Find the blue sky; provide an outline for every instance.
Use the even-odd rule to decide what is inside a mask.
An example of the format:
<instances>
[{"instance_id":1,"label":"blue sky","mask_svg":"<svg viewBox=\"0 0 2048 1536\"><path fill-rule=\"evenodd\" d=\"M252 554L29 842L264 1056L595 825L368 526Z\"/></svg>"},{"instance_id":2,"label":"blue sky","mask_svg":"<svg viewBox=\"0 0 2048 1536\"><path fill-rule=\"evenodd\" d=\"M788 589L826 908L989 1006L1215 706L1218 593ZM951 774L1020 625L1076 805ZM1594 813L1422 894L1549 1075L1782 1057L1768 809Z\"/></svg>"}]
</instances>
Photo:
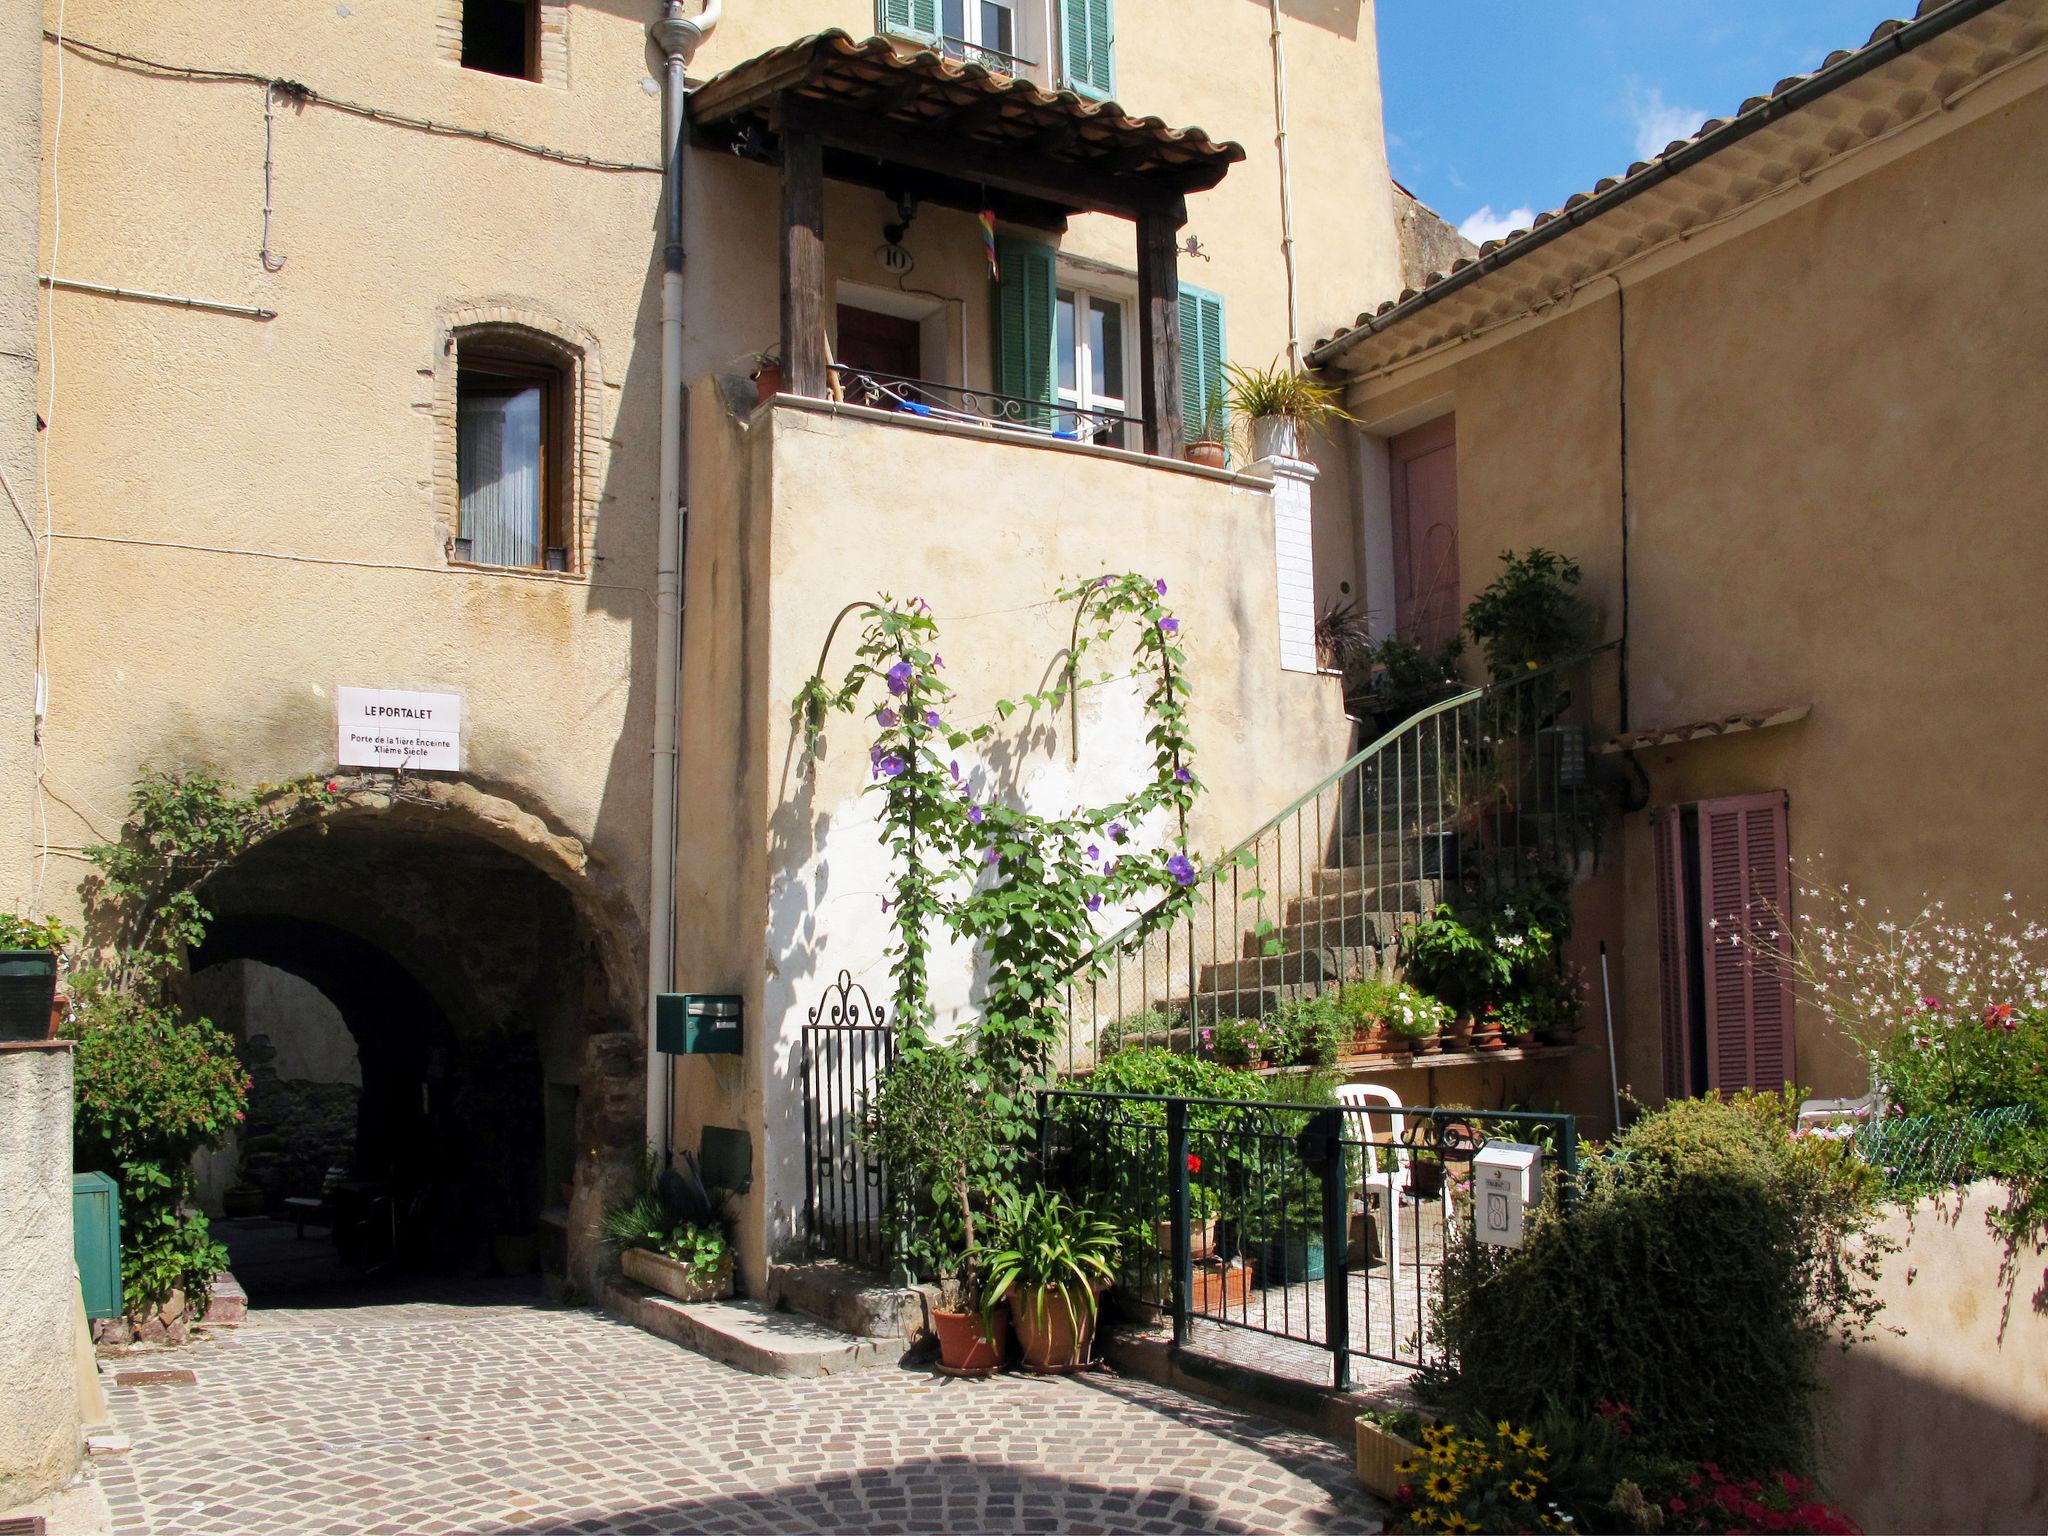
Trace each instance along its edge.
<instances>
[{"instance_id":1,"label":"blue sky","mask_svg":"<svg viewBox=\"0 0 2048 1536\"><path fill-rule=\"evenodd\" d=\"M1390 164L1395 178L1475 240L1497 238L1573 194L1690 134L1708 117L1729 116L1749 96L1767 93L1780 78L1811 70L1832 50L1861 46L1880 20L1913 14L1913 0L1511 0L1378 0L1380 63Z\"/></svg>"}]
</instances>

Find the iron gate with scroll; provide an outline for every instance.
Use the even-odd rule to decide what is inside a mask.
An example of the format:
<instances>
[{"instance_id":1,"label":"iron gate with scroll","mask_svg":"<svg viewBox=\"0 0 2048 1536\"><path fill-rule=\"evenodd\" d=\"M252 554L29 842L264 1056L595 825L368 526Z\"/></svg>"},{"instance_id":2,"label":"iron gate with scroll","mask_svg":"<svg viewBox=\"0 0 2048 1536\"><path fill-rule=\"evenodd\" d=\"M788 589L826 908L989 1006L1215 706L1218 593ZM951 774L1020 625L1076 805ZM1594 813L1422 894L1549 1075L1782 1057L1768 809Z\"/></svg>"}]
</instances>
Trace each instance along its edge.
<instances>
[{"instance_id":1,"label":"iron gate with scroll","mask_svg":"<svg viewBox=\"0 0 2048 1536\"><path fill-rule=\"evenodd\" d=\"M861 1146L857 1133L858 1118L894 1054L883 1008L871 1001L865 989L843 970L818 1004L809 1010L802 1040L802 1067L805 1095L806 1225L812 1251L880 1273L890 1266L890 1254L885 1221L890 1195L885 1168Z\"/></svg>"},{"instance_id":2,"label":"iron gate with scroll","mask_svg":"<svg viewBox=\"0 0 2048 1536\"><path fill-rule=\"evenodd\" d=\"M1490 1140L1536 1143L1566 1196L1577 1168L1576 1119L1569 1115L1348 1103L1316 1105L1048 1089L1039 1098L1041 1177L1123 1228L1118 1290L1128 1299L1172 1317L1176 1344L1220 1349L1230 1360L1290 1374L1310 1350L1326 1352L1331 1383L1348 1387L1355 1358L1414 1368L1431 1362L1430 1332L1449 1221L1470 1220L1462 1197L1476 1152Z\"/></svg>"}]
</instances>

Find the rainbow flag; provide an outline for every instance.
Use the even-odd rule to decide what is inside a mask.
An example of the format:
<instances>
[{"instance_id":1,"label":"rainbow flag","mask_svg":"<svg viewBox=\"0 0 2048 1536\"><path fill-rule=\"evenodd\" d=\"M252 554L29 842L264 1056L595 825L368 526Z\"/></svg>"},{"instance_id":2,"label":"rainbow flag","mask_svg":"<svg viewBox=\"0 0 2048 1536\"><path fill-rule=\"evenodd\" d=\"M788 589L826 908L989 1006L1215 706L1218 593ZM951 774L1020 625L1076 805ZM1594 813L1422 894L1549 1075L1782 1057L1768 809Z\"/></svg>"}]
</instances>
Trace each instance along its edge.
<instances>
[{"instance_id":1,"label":"rainbow flag","mask_svg":"<svg viewBox=\"0 0 2048 1536\"><path fill-rule=\"evenodd\" d=\"M1001 276L996 244L995 216L992 210L985 208L980 211L978 218L982 232L985 252L992 281L1000 282Z\"/></svg>"}]
</instances>

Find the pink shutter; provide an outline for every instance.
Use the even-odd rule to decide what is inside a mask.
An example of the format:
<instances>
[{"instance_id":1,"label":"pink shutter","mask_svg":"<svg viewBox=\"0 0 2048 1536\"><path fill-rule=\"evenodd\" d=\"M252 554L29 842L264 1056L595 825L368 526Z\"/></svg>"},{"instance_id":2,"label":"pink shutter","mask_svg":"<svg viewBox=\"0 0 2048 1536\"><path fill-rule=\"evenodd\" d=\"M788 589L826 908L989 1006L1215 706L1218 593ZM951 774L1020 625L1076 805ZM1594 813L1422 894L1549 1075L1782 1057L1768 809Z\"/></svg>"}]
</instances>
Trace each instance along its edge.
<instances>
[{"instance_id":1,"label":"pink shutter","mask_svg":"<svg viewBox=\"0 0 2048 1536\"><path fill-rule=\"evenodd\" d=\"M1687 972L1687 953L1691 906L1686 888L1682 841L1682 809L1675 806L1657 809L1652 815L1664 1094L1669 1099L1688 1097L1693 1092L1690 1073L1692 1016L1691 995Z\"/></svg>"},{"instance_id":2,"label":"pink shutter","mask_svg":"<svg viewBox=\"0 0 2048 1536\"><path fill-rule=\"evenodd\" d=\"M1791 917L1787 798L1781 790L1762 794L1705 802L1698 806L1703 907L1709 1088L1727 1095L1743 1088L1777 1090L1794 1077L1790 975L1779 956Z\"/></svg>"}]
</instances>

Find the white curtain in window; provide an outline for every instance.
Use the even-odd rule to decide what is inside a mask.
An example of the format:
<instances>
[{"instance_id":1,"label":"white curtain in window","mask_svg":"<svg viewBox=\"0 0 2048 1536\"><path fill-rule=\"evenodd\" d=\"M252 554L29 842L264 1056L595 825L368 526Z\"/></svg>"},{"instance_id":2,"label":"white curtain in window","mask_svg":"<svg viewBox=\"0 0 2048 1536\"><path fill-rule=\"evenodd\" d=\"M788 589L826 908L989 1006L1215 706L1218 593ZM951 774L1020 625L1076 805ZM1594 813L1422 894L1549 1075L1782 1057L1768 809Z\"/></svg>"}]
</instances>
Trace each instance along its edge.
<instances>
[{"instance_id":1,"label":"white curtain in window","mask_svg":"<svg viewBox=\"0 0 2048 1536\"><path fill-rule=\"evenodd\" d=\"M479 564L534 567L541 565L541 390L537 387L502 393L464 393L458 404L458 471L461 535L471 540L470 559Z\"/></svg>"}]
</instances>

